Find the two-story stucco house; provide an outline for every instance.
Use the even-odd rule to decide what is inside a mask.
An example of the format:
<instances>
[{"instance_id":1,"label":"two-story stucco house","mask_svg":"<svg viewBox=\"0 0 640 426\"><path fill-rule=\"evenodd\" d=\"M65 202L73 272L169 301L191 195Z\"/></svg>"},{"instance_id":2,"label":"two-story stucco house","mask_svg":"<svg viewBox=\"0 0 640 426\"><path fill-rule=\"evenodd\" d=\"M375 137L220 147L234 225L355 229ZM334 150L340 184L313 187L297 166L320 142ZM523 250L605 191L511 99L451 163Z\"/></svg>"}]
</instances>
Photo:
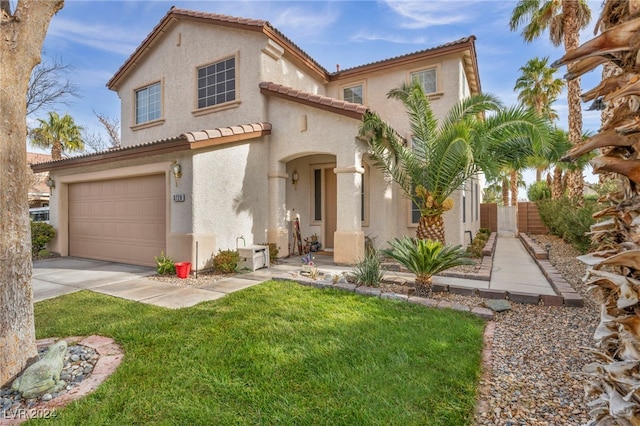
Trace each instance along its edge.
<instances>
[{"instance_id":1,"label":"two-story stucco house","mask_svg":"<svg viewBox=\"0 0 640 426\"><path fill-rule=\"evenodd\" d=\"M51 203L51 222L59 231L51 249L62 254L154 266L154 257L163 251L174 260L196 262L199 269L207 266L215 252L245 244L276 243L281 257L288 255L293 243L292 221L298 217L302 239L316 233L323 249L333 253L335 263L352 263L364 255L365 236L371 236L379 247L395 236L414 235L419 213L396 185L389 182L367 157L367 145L357 137L363 113L368 109L375 110L398 131L409 136L409 120L400 102L386 99L387 92L404 81L420 77L431 96L434 111L439 118L458 100L481 91L473 36L426 50L330 73L268 22L172 8L106 84L121 98L122 147L108 151L33 166L35 171L49 171L55 182ZM455 207L445 218L448 243L466 244L479 227L479 181L471 179L455 196Z\"/></svg>"}]
</instances>

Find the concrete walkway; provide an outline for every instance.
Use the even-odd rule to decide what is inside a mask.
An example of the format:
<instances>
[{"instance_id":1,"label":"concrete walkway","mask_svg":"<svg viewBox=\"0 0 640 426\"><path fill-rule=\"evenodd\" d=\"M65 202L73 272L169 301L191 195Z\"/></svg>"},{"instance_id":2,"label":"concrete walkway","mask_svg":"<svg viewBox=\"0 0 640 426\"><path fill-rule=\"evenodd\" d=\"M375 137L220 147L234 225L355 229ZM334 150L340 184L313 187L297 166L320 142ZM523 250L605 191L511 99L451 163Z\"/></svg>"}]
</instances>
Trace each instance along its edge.
<instances>
[{"instance_id":1,"label":"concrete walkway","mask_svg":"<svg viewBox=\"0 0 640 426\"><path fill-rule=\"evenodd\" d=\"M301 262L298 256L293 256L270 268L223 279L198 287L179 286L150 279L145 277L155 274L155 268L122 264L96 260L66 257L35 261L32 280L35 302L85 289L113 296L169 308L189 307L201 302L220 298L232 292L237 291L259 284L272 278L299 271ZM474 289L489 289L522 293L555 295L554 291L518 238L499 237L496 244L491 280L485 281L438 276L434 277L434 285L444 285ZM349 267L334 265L330 256L316 255L316 261L320 271L336 274L350 271ZM389 271L388 276L413 280L415 275Z\"/></svg>"}]
</instances>

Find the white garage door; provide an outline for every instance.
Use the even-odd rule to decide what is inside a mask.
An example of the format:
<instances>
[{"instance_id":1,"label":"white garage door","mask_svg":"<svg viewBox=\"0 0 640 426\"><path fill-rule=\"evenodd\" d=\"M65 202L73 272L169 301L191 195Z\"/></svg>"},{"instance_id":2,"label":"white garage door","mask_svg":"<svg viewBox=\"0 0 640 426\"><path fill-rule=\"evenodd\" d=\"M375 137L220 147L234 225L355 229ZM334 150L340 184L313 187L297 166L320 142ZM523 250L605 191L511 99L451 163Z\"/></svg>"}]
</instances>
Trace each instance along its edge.
<instances>
[{"instance_id":1,"label":"white garage door","mask_svg":"<svg viewBox=\"0 0 640 426\"><path fill-rule=\"evenodd\" d=\"M155 266L154 257L165 251L165 212L166 208L165 193L165 175L154 175L113 180L77 183L69 185L69 251L71 256L90 258L141 265Z\"/></svg>"}]
</instances>

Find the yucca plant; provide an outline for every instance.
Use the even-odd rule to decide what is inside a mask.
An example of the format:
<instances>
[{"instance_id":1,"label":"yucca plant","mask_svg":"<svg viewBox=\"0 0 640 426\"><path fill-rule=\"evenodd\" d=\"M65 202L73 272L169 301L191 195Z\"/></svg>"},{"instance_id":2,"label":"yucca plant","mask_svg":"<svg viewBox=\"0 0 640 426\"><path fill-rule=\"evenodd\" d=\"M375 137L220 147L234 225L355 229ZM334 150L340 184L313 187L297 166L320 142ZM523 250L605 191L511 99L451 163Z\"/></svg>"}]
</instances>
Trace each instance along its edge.
<instances>
[{"instance_id":1,"label":"yucca plant","mask_svg":"<svg viewBox=\"0 0 640 426\"><path fill-rule=\"evenodd\" d=\"M377 287L379 286L384 277L385 273L381 266L381 262L377 252L375 249L372 248L366 252L365 256L356 263L351 274L351 278L357 283L363 285Z\"/></svg>"},{"instance_id":2,"label":"yucca plant","mask_svg":"<svg viewBox=\"0 0 640 426\"><path fill-rule=\"evenodd\" d=\"M474 261L466 256L464 251L460 245L455 246L445 245L438 241L413 238L406 236L402 238L396 238L390 242L391 249L387 249L381 250L384 254L396 260L410 271L416 275L416 288L415 295L422 296L431 297L432 293L432 279L433 275L457 266L474 264Z\"/></svg>"}]
</instances>

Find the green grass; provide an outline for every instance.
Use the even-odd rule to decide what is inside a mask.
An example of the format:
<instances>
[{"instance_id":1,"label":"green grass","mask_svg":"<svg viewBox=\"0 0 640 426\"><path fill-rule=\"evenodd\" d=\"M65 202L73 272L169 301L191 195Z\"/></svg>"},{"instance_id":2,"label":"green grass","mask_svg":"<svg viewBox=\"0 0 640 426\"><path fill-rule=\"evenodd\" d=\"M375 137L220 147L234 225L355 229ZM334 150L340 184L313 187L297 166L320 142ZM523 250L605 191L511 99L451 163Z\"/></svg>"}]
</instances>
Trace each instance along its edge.
<instances>
[{"instance_id":1,"label":"green grass","mask_svg":"<svg viewBox=\"0 0 640 426\"><path fill-rule=\"evenodd\" d=\"M271 281L264 284L186 309L171 310L84 291L37 303L35 307L37 337L101 334L113 338L123 347L125 358L117 371L92 394L58 411L54 424L107 424L230 425L258 424L297 425L467 425L472 423L481 359L483 321L471 315L447 310L436 310L406 303L300 286L292 283Z\"/></svg>"}]
</instances>

